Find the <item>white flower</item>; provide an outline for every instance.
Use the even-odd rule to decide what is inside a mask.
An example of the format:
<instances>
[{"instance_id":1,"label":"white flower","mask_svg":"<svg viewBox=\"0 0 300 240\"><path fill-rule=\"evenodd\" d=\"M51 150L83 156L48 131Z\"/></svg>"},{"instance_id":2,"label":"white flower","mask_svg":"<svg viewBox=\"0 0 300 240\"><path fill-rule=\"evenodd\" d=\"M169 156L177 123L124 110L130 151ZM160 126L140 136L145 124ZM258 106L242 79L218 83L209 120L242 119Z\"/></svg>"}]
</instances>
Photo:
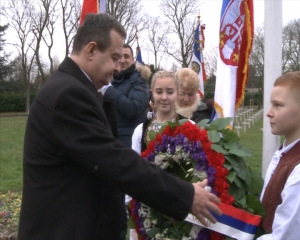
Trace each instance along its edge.
<instances>
[{"instance_id":1,"label":"white flower","mask_svg":"<svg viewBox=\"0 0 300 240\"><path fill-rule=\"evenodd\" d=\"M197 225L193 225L192 229L191 227L190 236L194 239L196 239L199 232L203 227Z\"/></svg>"},{"instance_id":2,"label":"white flower","mask_svg":"<svg viewBox=\"0 0 300 240\"><path fill-rule=\"evenodd\" d=\"M180 151L182 150L182 145L177 145L175 149L176 153L178 151Z\"/></svg>"},{"instance_id":3,"label":"white flower","mask_svg":"<svg viewBox=\"0 0 300 240\"><path fill-rule=\"evenodd\" d=\"M206 177L207 179L207 175L205 171L199 171L195 169L193 172L193 175L196 176L201 180L205 179Z\"/></svg>"},{"instance_id":4,"label":"white flower","mask_svg":"<svg viewBox=\"0 0 300 240\"><path fill-rule=\"evenodd\" d=\"M169 163L170 162L166 161L162 163L160 167L162 168L160 169L166 169L169 165Z\"/></svg>"},{"instance_id":5,"label":"white flower","mask_svg":"<svg viewBox=\"0 0 300 240\"><path fill-rule=\"evenodd\" d=\"M155 239L158 240L163 240L163 235L159 233L158 232L155 236Z\"/></svg>"},{"instance_id":6,"label":"white flower","mask_svg":"<svg viewBox=\"0 0 300 240\"><path fill-rule=\"evenodd\" d=\"M173 157L172 157L175 162L179 163L179 162L182 158L182 153L180 152L176 152L174 156L173 154Z\"/></svg>"},{"instance_id":7,"label":"white flower","mask_svg":"<svg viewBox=\"0 0 300 240\"><path fill-rule=\"evenodd\" d=\"M143 223L144 227L146 228L150 228L151 226L151 220L149 219L145 219Z\"/></svg>"},{"instance_id":8,"label":"white flower","mask_svg":"<svg viewBox=\"0 0 300 240\"><path fill-rule=\"evenodd\" d=\"M147 206L143 204L142 203L140 209L138 209L138 215L141 217L146 217L148 214L150 210L151 209Z\"/></svg>"},{"instance_id":9,"label":"white flower","mask_svg":"<svg viewBox=\"0 0 300 240\"><path fill-rule=\"evenodd\" d=\"M156 165L158 165L158 166L162 164L162 163L165 158L166 157L162 154L158 154L155 156L155 160L154 160Z\"/></svg>"},{"instance_id":10,"label":"white flower","mask_svg":"<svg viewBox=\"0 0 300 240\"><path fill-rule=\"evenodd\" d=\"M182 237L182 240L190 240L192 238L188 237Z\"/></svg>"}]
</instances>

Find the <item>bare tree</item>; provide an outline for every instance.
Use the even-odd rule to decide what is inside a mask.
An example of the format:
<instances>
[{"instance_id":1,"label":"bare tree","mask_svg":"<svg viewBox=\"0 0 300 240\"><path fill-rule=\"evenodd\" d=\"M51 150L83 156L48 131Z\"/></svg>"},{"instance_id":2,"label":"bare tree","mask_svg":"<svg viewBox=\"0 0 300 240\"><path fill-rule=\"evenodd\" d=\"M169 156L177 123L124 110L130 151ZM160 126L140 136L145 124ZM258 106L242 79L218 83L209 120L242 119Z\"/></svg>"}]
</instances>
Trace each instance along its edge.
<instances>
[{"instance_id":1,"label":"bare tree","mask_svg":"<svg viewBox=\"0 0 300 240\"><path fill-rule=\"evenodd\" d=\"M197 0L162 0L160 7L163 13L167 20L166 26L167 24L169 27L169 32L175 35L178 41L173 41L169 40L164 43L167 53L175 59L184 67L189 67L192 57L192 53L194 40L194 31L196 22L191 20L191 16L195 15L197 11L196 7L198 2Z\"/></svg>"},{"instance_id":2,"label":"bare tree","mask_svg":"<svg viewBox=\"0 0 300 240\"><path fill-rule=\"evenodd\" d=\"M19 69L21 78L25 86L26 96L26 112L29 112L30 106L30 91L31 71L35 56L36 51L32 51L32 47L36 40L35 36L32 32L33 25L31 16L32 16L34 8L30 0L9 0L1 7L9 21L9 26L13 28L17 36L18 42L13 44L16 48L19 54L21 64Z\"/></svg>"},{"instance_id":3,"label":"bare tree","mask_svg":"<svg viewBox=\"0 0 300 240\"><path fill-rule=\"evenodd\" d=\"M44 42L47 47L47 52L50 66L49 71L50 74L53 73L53 58L51 54L51 51L53 47L54 41L54 26L58 18L58 16L56 13L57 9L56 8L58 1L59 0L54 0L52 8L50 13L49 11L49 17L47 25L46 23L46 28L47 34L43 34L42 37L42 38Z\"/></svg>"},{"instance_id":4,"label":"bare tree","mask_svg":"<svg viewBox=\"0 0 300 240\"><path fill-rule=\"evenodd\" d=\"M282 53L283 59L283 72L290 71L299 71L300 69L300 19L296 20L293 20L288 23L283 29L283 55Z\"/></svg>"},{"instance_id":5,"label":"bare tree","mask_svg":"<svg viewBox=\"0 0 300 240\"><path fill-rule=\"evenodd\" d=\"M58 68L60 63L59 59L57 55L54 55L53 60L53 71L56 71Z\"/></svg>"},{"instance_id":6,"label":"bare tree","mask_svg":"<svg viewBox=\"0 0 300 240\"><path fill-rule=\"evenodd\" d=\"M208 79L216 75L217 67L217 63L219 47L212 47L210 51L209 52L205 51L204 54L204 61L205 71Z\"/></svg>"},{"instance_id":7,"label":"bare tree","mask_svg":"<svg viewBox=\"0 0 300 240\"><path fill-rule=\"evenodd\" d=\"M35 35L35 39L36 39L34 48L36 57L36 61L39 71L42 84L45 83L46 79L46 74L44 70L43 64L41 62L40 50L41 46L43 40L45 40L45 30L51 31L50 32L50 39L53 38L53 34L54 30L53 26L55 17L54 15L55 13L55 9L57 2L57 0L38 0L37 3L36 8L37 10L31 14L33 25L33 34ZM51 64L50 68L52 67L52 63L51 50L52 46L50 40L50 44L45 43L48 47L48 56ZM53 41L52 39L52 43L53 45Z\"/></svg>"},{"instance_id":8,"label":"bare tree","mask_svg":"<svg viewBox=\"0 0 300 240\"><path fill-rule=\"evenodd\" d=\"M81 12L81 8L80 1L78 0L59 0L60 2L61 10L62 22L62 26L64 35L65 45L65 57L69 56L70 51L70 47L72 43L77 29L79 25L79 23Z\"/></svg>"},{"instance_id":9,"label":"bare tree","mask_svg":"<svg viewBox=\"0 0 300 240\"><path fill-rule=\"evenodd\" d=\"M148 46L149 50L153 53L154 57L154 69L158 69L159 66L162 58L165 52L162 48L162 45L164 41L167 31L163 26L164 26L161 21L159 17L151 17L149 16L145 19L147 19L148 38L149 42L150 42ZM160 52L162 53L159 59L158 61L158 55Z\"/></svg>"},{"instance_id":10,"label":"bare tree","mask_svg":"<svg viewBox=\"0 0 300 240\"><path fill-rule=\"evenodd\" d=\"M141 8L142 10L141 1L139 0L108 0L107 3L106 12L110 15L114 17L120 22L121 22L125 29L127 33L127 37L125 41L126 44L131 44L135 42L135 36L139 33L145 28L145 24L143 18L141 14Z\"/></svg>"},{"instance_id":11,"label":"bare tree","mask_svg":"<svg viewBox=\"0 0 300 240\"><path fill-rule=\"evenodd\" d=\"M264 84L263 79L264 81L264 32L263 27L259 27L255 29L253 42L252 49L249 60L249 66L250 64L249 72L249 76L251 76L248 81L248 85L251 84L252 86L257 88L259 96L259 99L263 99L263 93L264 89L263 88Z\"/></svg>"}]
</instances>

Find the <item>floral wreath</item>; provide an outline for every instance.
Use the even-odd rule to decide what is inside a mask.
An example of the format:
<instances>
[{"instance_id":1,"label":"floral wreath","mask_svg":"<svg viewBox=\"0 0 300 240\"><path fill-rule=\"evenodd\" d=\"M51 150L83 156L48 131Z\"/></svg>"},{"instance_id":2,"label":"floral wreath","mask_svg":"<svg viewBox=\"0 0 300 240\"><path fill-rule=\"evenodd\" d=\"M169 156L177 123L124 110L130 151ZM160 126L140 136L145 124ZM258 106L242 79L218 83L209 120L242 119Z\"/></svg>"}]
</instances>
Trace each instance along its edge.
<instances>
[{"instance_id":1,"label":"floral wreath","mask_svg":"<svg viewBox=\"0 0 300 240\"><path fill-rule=\"evenodd\" d=\"M209 124L207 120L203 120L196 125L186 120L182 120L178 123L168 122L161 128L160 134L150 130L149 135L151 140L148 145L146 150L140 154L149 162L159 166L166 171L189 182L193 183L201 181L206 178L208 179L208 185L213 193L219 197L222 203L240 208L254 214L264 215L264 210L257 196L261 191L263 181L260 176L252 172L250 168L246 165L243 156L249 156L249 151L242 146L239 142L239 137L231 130L226 128L231 121L231 117L230 118L218 119ZM129 227L135 229L140 239L187 239L225 239L226 236L205 228L201 229L197 226L187 221L176 221L137 201L133 198L130 203L130 212Z\"/></svg>"}]
</instances>

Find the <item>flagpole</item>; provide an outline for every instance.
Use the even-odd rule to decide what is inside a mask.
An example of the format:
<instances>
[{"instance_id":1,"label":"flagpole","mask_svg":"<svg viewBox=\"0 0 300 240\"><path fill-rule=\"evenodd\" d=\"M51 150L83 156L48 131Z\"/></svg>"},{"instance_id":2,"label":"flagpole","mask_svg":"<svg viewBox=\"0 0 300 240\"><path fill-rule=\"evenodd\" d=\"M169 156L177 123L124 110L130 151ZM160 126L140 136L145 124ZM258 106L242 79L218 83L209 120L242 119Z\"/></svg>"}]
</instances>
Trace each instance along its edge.
<instances>
[{"instance_id":1,"label":"flagpole","mask_svg":"<svg viewBox=\"0 0 300 240\"><path fill-rule=\"evenodd\" d=\"M99 3L99 7L98 5L99 9L99 13L106 13L106 0L100 0Z\"/></svg>"},{"instance_id":2,"label":"flagpole","mask_svg":"<svg viewBox=\"0 0 300 240\"><path fill-rule=\"evenodd\" d=\"M280 144L280 136L276 136L271 133L271 129L269 119L266 115L270 105L270 97L274 82L282 73L282 0L278 0L274 1L265 0L264 9L265 34L264 47L264 107L263 130L263 148L262 171L262 177L264 178L268 167L272 157L274 153L278 148Z\"/></svg>"}]
</instances>

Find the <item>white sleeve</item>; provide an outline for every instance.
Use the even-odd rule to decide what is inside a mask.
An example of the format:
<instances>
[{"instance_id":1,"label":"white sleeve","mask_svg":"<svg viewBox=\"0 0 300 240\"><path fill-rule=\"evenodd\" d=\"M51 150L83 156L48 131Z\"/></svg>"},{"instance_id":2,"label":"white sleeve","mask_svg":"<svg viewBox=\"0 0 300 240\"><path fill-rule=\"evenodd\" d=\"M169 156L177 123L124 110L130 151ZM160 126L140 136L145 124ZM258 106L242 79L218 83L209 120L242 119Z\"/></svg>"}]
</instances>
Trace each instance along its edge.
<instances>
[{"instance_id":1,"label":"white sleeve","mask_svg":"<svg viewBox=\"0 0 300 240\"><path fill-rule=\"evenodd\" d=\"M142 123L138 125L135 129L132 136L132 149L140 155L141 153L141 142L143 127L143 123Z\"/></svg>"},{"instance_id":2,"label":"white sleeve","mask_svg":"<svg viewBox=\"0 0 300 240\"><path fill-rule=\"evenodd\" d=\"M273 223L272 228L273 229L272 234L268 234L264 235L256 240L262 240L285 239L294 239L299 237L300 221L299 222L300 212L300 196L299 192L300 186L300 163L293 170L288 178L283 190L281 194L282 199L282 203L276 209Z\"/></svg>"},{"instance_id":3,"label":"white sleeve","mask_svg":"<svg viewBox=\"0 0 300 240\"><path fill-rule=\"evenodd\" d=\"M141 142L143 126L143 123L140 123L135 129L132 136L132 149L140 155L141 153ZM129 195L125 195L125 204L128 205L132 198Z\"/></svg>"}]
</instances>

